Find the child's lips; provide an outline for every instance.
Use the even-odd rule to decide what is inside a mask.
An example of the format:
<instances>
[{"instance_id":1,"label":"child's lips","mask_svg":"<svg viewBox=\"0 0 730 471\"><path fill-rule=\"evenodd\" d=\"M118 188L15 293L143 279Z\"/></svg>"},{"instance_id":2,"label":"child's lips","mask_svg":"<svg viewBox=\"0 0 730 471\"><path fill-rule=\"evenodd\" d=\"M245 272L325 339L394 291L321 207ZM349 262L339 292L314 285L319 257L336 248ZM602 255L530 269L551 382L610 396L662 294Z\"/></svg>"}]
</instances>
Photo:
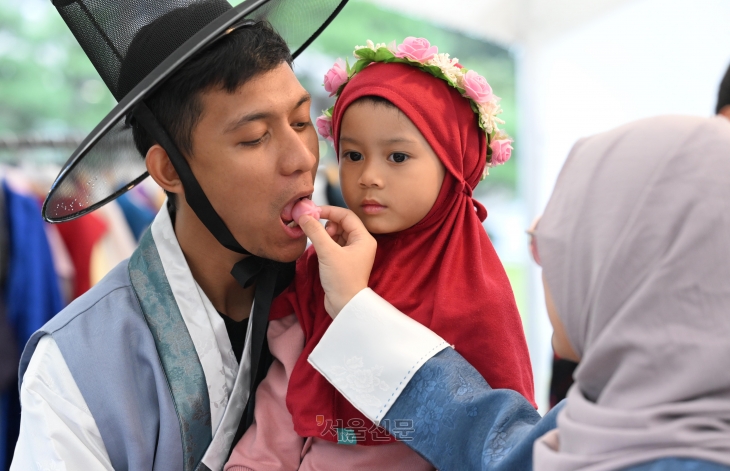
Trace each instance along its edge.
<instances>
[{"instance_id":1,"label":"child's lips","mask_svg":"<svg viewBox=\"0 0 730 471\"><path fill-rule=\"evenodd\" d=\"M364 213L370 215L375 215L381 213L388 208L384 205L383 205L378 202L365 200L360 205Z\"/></svg>"}]
</instances>

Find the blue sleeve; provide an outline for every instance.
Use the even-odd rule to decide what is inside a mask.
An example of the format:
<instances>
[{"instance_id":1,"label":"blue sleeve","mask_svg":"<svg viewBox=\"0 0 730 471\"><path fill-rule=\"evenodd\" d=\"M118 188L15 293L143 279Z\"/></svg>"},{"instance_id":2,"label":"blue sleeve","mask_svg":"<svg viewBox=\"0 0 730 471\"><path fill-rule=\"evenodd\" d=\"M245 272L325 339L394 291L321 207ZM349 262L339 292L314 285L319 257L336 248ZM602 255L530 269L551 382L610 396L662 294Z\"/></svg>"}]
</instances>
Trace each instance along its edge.
<instances>
[{"instance_id":1,"label":"blue sleeve","mask_svg":"<svg viewBox=\"0 0 730 471\"><path fill-rule=\"evenodd\" d=\"M718 463L714 463L702 460L687 458L666 458L626 468L621 471L729 471L730 467Z\"/></svg>"},{"instance_id":2,"label":"blue sleeve","mask_svg":"<svg viewBox=\"0 0 730 471\"><path fill-rule=\"evenodd\" d=\"M517 392L505 389L492 389L483 378L464 358L451 348L447 348L425 363L413 377L381 422L382 426L421 455L441 471L505 471L532 470L532 446L536 439L556 426L555 418L562 404L552 410L542 418L532 405Z\"/></svg>"}]
</instances>

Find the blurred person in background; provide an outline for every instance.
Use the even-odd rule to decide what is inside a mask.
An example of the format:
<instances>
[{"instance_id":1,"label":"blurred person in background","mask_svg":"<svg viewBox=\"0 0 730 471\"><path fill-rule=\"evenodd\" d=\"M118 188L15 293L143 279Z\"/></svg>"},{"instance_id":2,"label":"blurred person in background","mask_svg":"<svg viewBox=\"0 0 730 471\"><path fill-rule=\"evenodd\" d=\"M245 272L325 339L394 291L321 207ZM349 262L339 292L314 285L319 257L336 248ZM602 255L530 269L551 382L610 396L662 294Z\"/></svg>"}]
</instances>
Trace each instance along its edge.
<instances>
[{"instance_id":1,"label":"blurred person in background","mask_svg":"<svg viewBox=\"0 0 730 471\"><path fill-rule=\"evenodd\" d=\"M720 87L718 93L718 99L716 107L716 113L729 119L730 119L730 66L729 66L721 82Z\"/></svg>"}]
</instances>

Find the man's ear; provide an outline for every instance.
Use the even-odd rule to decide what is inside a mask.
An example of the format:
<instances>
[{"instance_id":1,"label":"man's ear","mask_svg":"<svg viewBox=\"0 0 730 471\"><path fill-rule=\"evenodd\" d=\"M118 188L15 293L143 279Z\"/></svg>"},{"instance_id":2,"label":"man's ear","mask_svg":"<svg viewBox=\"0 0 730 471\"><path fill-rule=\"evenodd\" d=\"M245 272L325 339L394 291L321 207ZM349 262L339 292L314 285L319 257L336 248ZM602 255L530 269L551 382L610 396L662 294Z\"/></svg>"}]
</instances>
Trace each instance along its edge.
<instances>
[{"instance_id":1,"label":"man's ear","mask_svg":"<svg viewBox=\"0 0 730 471\"><path fill-rule=\"evenodd\" d=\"M159 145L155 143L148 151L145 158L146 165L148 172L155 182L166 191L177 194L183 194L183 187L180 179L170 160L166 151Z\"/></svg>"}]
</instances>

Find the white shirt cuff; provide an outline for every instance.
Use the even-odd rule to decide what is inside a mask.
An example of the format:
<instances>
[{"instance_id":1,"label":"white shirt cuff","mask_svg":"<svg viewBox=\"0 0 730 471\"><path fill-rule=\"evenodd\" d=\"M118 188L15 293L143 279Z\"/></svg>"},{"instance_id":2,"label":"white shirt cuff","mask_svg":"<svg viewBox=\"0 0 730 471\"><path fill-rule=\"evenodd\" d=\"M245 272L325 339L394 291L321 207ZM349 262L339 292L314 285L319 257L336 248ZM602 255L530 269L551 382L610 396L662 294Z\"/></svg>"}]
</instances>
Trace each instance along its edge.
<instances>
[{"instance_id":1,"label":"white shirt cuff","mask_svg":"<svg viewBox=\"0 0 730 471\"><path fill-rule=\"evenodd\" d=\"M426 327L402 313L370 289L366 288L359 292L340 312L308 358L309 363L318 371L363 414L378 425L415 373L425 362L448 346L447 342Z\"/></svg>"}]
</instances>

